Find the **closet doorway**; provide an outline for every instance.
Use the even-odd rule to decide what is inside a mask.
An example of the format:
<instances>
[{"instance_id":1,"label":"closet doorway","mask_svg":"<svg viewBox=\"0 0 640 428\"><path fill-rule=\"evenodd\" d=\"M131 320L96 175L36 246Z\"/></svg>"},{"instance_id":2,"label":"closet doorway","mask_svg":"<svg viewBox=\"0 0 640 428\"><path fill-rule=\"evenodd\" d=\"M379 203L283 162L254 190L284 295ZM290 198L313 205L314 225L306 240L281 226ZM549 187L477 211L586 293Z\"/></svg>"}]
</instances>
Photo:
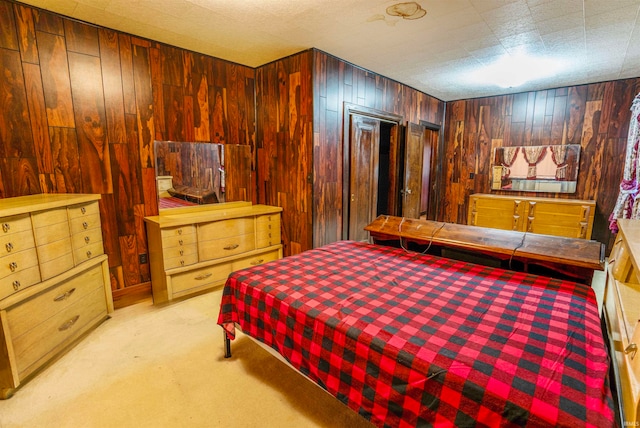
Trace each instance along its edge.
<instances>
[{"instance_id":1,"label":"closet doorway","mask_svg":"<svg viewBox=\"0 0 640 428\"><path fill-rule=\"evenodd\" d=\"M367 241L370 235L363 228L379 215L384 214L417 218L428 209L428 201L423 201L423 195L429 196L429 189L432 153L432 148L428 141L425 125L404 124L401 116L362 107L345 104L344 115L344 147L343 230L343 238L358 241ZM422 168L426 161L427 168Z\"/></svg>"}]
</instances>

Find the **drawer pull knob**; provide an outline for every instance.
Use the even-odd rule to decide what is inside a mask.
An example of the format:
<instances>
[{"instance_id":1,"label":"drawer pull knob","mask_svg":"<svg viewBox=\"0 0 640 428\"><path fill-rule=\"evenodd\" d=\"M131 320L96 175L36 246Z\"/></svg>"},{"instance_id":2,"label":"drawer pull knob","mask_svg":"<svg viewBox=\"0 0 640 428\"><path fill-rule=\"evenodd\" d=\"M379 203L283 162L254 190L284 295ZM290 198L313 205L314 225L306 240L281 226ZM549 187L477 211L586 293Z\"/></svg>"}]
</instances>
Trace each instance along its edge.
<instances>
[{"instance_id":1,"label":"drawer pull knob","mask_svg":"<svg viewBox=\"0 0 640 428\"><path fill-rule=\"evenodd\" d=\"M179 252L180 256L183 256L184 255L184 251L182 248Z\"/></svg>"},{"instance_id":2,"label":"drawer pull knob","mask_svg":"<svg viewBox=\"0 0 640 428\"><path fill-rule=\"evenodd\" d=\"M11 252L13 250L13 246L10 242L6 244L6 250L7 252Z\"/></svg>"},{"instance_id":3,"label":"drawer pull knob","mask_svg":"<svg viewBox=\"0 0 640 428\"><path fill-rule=\"evenodd\" d=\"M239 247L239 244L234 244L230 245L227 246L223 248L226 250L233 250Z\"/></svg>"},{"instance_id":4,"label":"drawer pull knob","mask_svg":"<svg viewBox=\"0 0 640 428\"><path fill-rule=\"evenodd\" d=\"M92 253L91 251L87 251L86 254L88 259L90 259L92 257Z\"/></svg>"},{"instance_id":5,"label":"drawer pull knob","mask_svg":"<svg viewBox=\"0 0 640 428\"><path fill-rule=\"evenodd\" d=\"M10 231L10 225L7 223L3 223L2 228L5 233Z\"/></svg>"},{"instance_id":6,"label":"drawer pull knob","mask_svg":"<svg viewBox=\"0 0 640 428\"><path fill-rule=\"evenodd\" d=\"M185 264L184 260L180 260L181 267L182 266L186 265Z\"/></svg>"},{"instance_id":7,"label":"drawer pull knob","mask_svg":"<svg viewBox=\"0 0 640 428\"><path fill-rule=\"evenodd\" d=\"M84 240L86 244L87 242L87 245L90 241L90 237L89 236L85 236Z\"/></svg>"},{"instance_id":8,"label":"drawer pull knob","mask_svg":"<svg viewBox=\"0 0 640 428\"><path fill-rule=\"evenodd\" d=\"M178 242L181 247L183 244L183 240L179 240Z\"/></svg>"},{"instance_id":9,"label":"drawer pull knob","mask_svg":"<svg viewBox=\"0 0 640 428\"><path fill-rule=\"evenodd\" d=\"M82 225L84 229L87 229L88 228L88 224L87 222L83 222Z\"/></svg>"},{"instance_id":10,"label":"drawer pull knob","mask_svg":"<svg viewBox=\"0 0 640 428\"><path fill-rule=\"evenodd\" d=\"M76 288L72 288L64 293L59 295L53 299L53 300L57 302L66 300L68 298L76 291Z\"/></svg>"},{"instance_id":11,"label":"drawer pull knob","mask_svg":"<svg viewBox=\"0 0 640 428\"><path fill-rule=\"evenodd\" d=\"M630 354L630 358L633 359L634 359L638 349L637 345L635 343L631 343L624 349L625 354Z\"/></svg>"},{"instance_id":12,"label":"drawer pull knob","mask_svg":"<svg viewBox=\"0 0 640 428\"><path fill-rule=\"evenodd\" d=\"M12 285L13 285L14 290L17 291L19 290L21 283L20 285L20 281L16 280L14 280Z\"/></svg>"},{"instance_id":13,"label":"drawer pull knob","mask_svg":"<svg viewBox=\"0 0 640 428\"><path fill-rule=\"evenodd\" d=\"M15 272L16 271L18 266L16 262L11 262L9 265L10 270L13 272Z\"/></svg>"},{"instance_id":14,"label":"drawer pull knob","mask_svg":"<svg viewBox=\"0 0 640 428\"><path fill-rule=\"evenodd\" d=\"M203 280L208 278L213 274L211 273L203 273L205 274L201 274L195 277L196 280Z\"/></svg>"},{"instance_id":15,"label":"drawer pull knob","mask_svg":"<svg viewBox=\"0 0 640 428\"><path fill-rule=\"evenodd\" d=\"M182 231L183 233L182 229L178 229L177 233L179 234L177 235L182 235Z\"/></svg>"},{"instance_id":16,"label":"drawer pull knob","mask_svg":"<svg viewBox=\"0 0 640 428\"><path fill-rule=\"evenodd\" d=\"M78 315L75 316L64 323L59 327L58 328L59 331L63 331L67 330L73 326L78 320L80 316Z\"/></svg>"},{"instance_id":17,"label":"drawer pull knob","mask_svg":"<svg viewBox=\"0 0 640 428\"><path fill-rule=\"evenodd\" d=\"M264 259L261 259L251 262L252 265L259 265L263 263L264 261Z\"/></svg>"},{"instance_id":18,"label":"drawer pull knob","mask_svg":"<svg viewBox=\"0 0 640 428\"><path fill-rule=\"evenodd\" d=\"M86 209L85 207L81 207L80 211L81 211L82 214L85 214L86 213Z\"/></svg>"}]
</instances>

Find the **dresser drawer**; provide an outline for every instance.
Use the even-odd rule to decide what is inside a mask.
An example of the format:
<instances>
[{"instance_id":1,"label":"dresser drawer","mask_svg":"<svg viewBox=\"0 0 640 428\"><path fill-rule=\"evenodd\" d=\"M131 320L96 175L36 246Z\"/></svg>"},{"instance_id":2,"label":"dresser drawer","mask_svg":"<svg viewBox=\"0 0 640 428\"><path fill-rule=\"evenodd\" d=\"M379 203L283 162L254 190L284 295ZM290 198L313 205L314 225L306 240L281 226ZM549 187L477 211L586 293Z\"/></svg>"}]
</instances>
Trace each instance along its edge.
<instances>
[{"instance_id":1,"label":"dresser drawer","mask_svg":"<svg viewBox=\"0 0 640 428\"><path fill-rule=\"evenodd\" d=\"M102 239L102 233L100 228L85 231L82 233L72 235L72 243L74 250L78 250L91 245L99 243L101 246L103 242Z\"/></svg>"},{"instance_id":2,"label":"dresser drawer","mask_svg":"<svg viewBox=\"0 0 640 428\"><path fill-rule=\"evenodd\" d=\"M280 244L281 242L280 215L268 215L258 216L256 219L256 248L262 248Z\"/></svg>"},{"instance_id":3,"label":"dresser drawer","mask_svg":"<svg viewBox=\"0 0 640 428\"><path fill-rule=\"evenodd\" d=\"M87 217L91 217L97 215L99 216L99 206L98 201L95 201L87 203L68 206L68 215L70 220L72 221L77 218Z\"/></svg>"},{"instance_id":4,"label":"dresser drawer","mask_svg":"<svg viewBox=\"0 0 640 428\"><path fill-rule=\"evenodd\" d=\"M27 249L34 248L35 246L32 230L30 228L27 230L19 231L12 233L5 234L0 232L0 256L18 252Z\"/></svg>"},{"instance_id":5,"label":"dresser drawer","mask_svg":"<svg viewBox=\"0 0 640 428\"><path fill-rule=\"evenodd\" d=\"M190 254L176 257L165 257L164 261L165 265L165 269L172 269L180 267L187 266L194 264L198 262L198 256L196 252Z\"/></svg>"},{"instance_id":6,"label":"dresser drawer","mask_svg":"<svg viewBox=\"0 0 640 428\"><path fill-rule=\"evenodd\" d=\"M182 292L191 292L197 289L202 289L210 287L214 285L218 282L225 281L232 271L232 264L229 262L196 269L186 272L174 275L171 278L173 293L178 294Z\"/></svg>"},{"instance_id":7,"label":"dresser drawer","mask_svg":"<svg viewBox=\"0 0 640 428\"><path fill-rule=\"evenodd\" d=\"M74 249L73 256L74 264L77 265L81 263L103 254L104 250L102 240L94 243L86 245L81 248Z\"/></svg>"},{"instance_id":8,"label":"dresser drawer","mask_svg":"<svg viewBox=\"0 0 640 428\"><path fill-rule=\"evenodd\" d=\"M166 248L163 254L165 270L190 265L198 262L198 257L197 246L194 242L194 244L183 246Z\"/></svg>"},{"instance_id":9,"label":"dresser drawer","mask_svg":"<svg viewBox=\"0 0 640 428\"><path fill-rule=\"evenodd\" d=\"M241 235L254 234L254 220L252 216L247 218L237 218L206 223L198 226L198 236L200 241L212 240L216 240L221 238L230 237Z\"/></svg>"},{"instance_id":10,"label":"dresser drawer","mask_svg":"<svg viewBox=\"0 0 640 428\"><path fill-rule=\"evenodd\" d=\"M183 225L183 226L164 228L160 231L163 239L173 237L178 237L188 235L194 235L196 232L196 225Z\"/></svg>"},{"instance_id":11,"label":"dresser drawer","mask_svg":"<svg viewBox=\"0 0 640 428\"><path fill-rule=\"evenodd\" d=\"M36 266L27 267L5 277L0 279L0 300L1 300L41 281L39 266L35 265Z\"/></svg>"},{"instance_id":12,"label":"dresser drawer","mask_svg":"<svg viewBox=\"0 0 640 428\"><path fill-rule=\"evenodd\" d=\"M232 270L235 271L263 264L272 261L277 260L281 258L280 253L282 250L278 249L267 252L235 260L232 264Z\"/></svg>"},{"instance_id":13,"label":"dresser drawer","mask_svg":"<svg viewBox=\"0 0 640 428\"><path fill-rule=\"evenodd\" d=\"M180 227L163 229L161 230L162 244L163 249L192 245L196 245L197 242L196 229L194 225Z\"/></svg>"},{"instance_id":14,"label":"dresser drawer","mask_svg":"<svg viewBox=\"0 0 640 428\"><path fill-rule=\"evenodd\" d=\"M202 241L199 243L198 252L199 260L203 261L226 257L254 250L255 248L255 236L252 232L251 234L241 235L212 240Z\"/></svg>"},{"instance_id":15,"label":"dresser drawer","mask_svg":"<svg viewBox=\"0 0 640 428\"><path fill-rule=\"evenodd\" d=\"M69 236L69 231L67 211L66 208L58 208L45 211L36 212L32 213L32 219L36 245L42 245L61 239L65 236Z\"/></svg>"},{"instance_id":16,"label":"dresser drawer","mask_svg":"<svg viewBox=\"0 0 640 428\"><path fill-rule=\"evenodd\" d=\"M66 239L57 241L50 244L38 246L37 251L41 272L42 280L51 278L67 270L71 269L74 265L71 244L71 240L68 235Z\"/></svg>"},{"instance_id":17,"label":"dresser drawer","mask_svg":"<svg viewBox=\"0 0 640 428\"><path fill-rule=\"evenodd\" d=\"M31 248L23 251L13 253L0 257L0 280L12 274L19 273L24 270L38 265L38 260L35 248Z\"/></svg>"},{"instance_id":18,"label":"dresser drawer","mask_svg":"<svg viewBox=\"0 0 640 428\"><path fill-rule=\"evenodd\" d=\"M21 214L19 215L4 217L0 218L0 236L10 235L16 233L32 229L31 218L29 214Z\"/></svg>"},{"instance_id":19,"label":"dresser drawer","mask_svg":"<svg viewBox=\"0 0 640 428\"><path fill-rule=\"evenodd\" d=\"M107 307L105 301L104 289L95 289L82 299L55 314L45 322L41 323L13 340L13 344L17 365L17 370L21 379L34 371L45 361L61 350L68 344L79 336L90 327L107 316Z\"/></svg>"},{"instance_id":20,"label":"dresser drawer","mask_svg":"<svg viewBox=\"0 0 640 428\"><path fill-rule=\"evenodd\" d=\"M78 234L82 234L89 230L102 228L101 227L99 212L95 214L83 216L69 219L70 230L72 235Z\"/></svg>"}]
</instances>

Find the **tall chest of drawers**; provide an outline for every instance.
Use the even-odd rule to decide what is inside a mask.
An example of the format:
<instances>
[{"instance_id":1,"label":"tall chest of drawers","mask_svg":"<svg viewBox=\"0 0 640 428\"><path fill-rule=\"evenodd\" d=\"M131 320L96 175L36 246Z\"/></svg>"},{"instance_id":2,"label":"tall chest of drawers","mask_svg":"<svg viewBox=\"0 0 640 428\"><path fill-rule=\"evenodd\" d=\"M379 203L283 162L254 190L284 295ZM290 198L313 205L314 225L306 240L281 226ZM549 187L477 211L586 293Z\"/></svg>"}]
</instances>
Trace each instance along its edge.
<instances>
[{"instance_id":1,"label":"tall chest of drawers","mask_svg":"<svg viewBox=\"0 0 640 428\"><path fill-rule=\"evenodd\" d=\"M282 208L264 205L252 205L248 202L232 202L202 206L191 208L170 210L159 215L145 218L147 230L151 268L153 299L156 304L191 295L223 285L231 272L281 258L282 252L280 218Z\"/></svg>"},{"instance_id":2,"label":"tall chest of drawers","mask_svg":"<svg viewBox=\"0 0 640 428\"><path fill-rule=\"evenodd\" d=\"M0 199L0 399L9 398L22 383L105 319L113 309L107 257L104 253L98 202L100 195L76 194L42 194L12 198Z\"/></svg>"},{"instance_id":3,"label":"tall chest of drawers","mask_svg":"<svg viewBox=\"0 0 640 428\"><path fill-rule=\"evenodd\" d=\"M640 353L637 349L640 345L640 220L618 219L619 231L610 255L608 264L602 314L607 330L613 377L612 385L616 388L619 410L621 414L621 426L640 426Z\"/></svg>"}]
</instances>

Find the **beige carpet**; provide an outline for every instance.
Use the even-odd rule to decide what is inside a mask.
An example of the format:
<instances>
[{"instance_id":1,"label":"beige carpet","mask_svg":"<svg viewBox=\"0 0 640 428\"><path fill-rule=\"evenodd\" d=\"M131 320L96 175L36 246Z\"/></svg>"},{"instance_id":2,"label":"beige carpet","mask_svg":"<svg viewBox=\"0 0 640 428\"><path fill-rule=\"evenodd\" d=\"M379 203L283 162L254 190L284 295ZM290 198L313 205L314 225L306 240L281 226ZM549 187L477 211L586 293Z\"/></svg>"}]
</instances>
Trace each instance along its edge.
<instances>
[{"instance_id":1,"label":"beige carpet","mask_svg":"<svg viewBox=\"0 0 640 428\"><path fill-rule=\"evenodd\" d=\"M222 330L216 325L221 291L214 292L160 307L145 302L118 310L105 322L63 357L51 365L26 384L9 400L0 401L0 427L320 427L372 427L368 422L242 335L232 342L233 358L224 360Z\"/></svg>"}]
</instances>

